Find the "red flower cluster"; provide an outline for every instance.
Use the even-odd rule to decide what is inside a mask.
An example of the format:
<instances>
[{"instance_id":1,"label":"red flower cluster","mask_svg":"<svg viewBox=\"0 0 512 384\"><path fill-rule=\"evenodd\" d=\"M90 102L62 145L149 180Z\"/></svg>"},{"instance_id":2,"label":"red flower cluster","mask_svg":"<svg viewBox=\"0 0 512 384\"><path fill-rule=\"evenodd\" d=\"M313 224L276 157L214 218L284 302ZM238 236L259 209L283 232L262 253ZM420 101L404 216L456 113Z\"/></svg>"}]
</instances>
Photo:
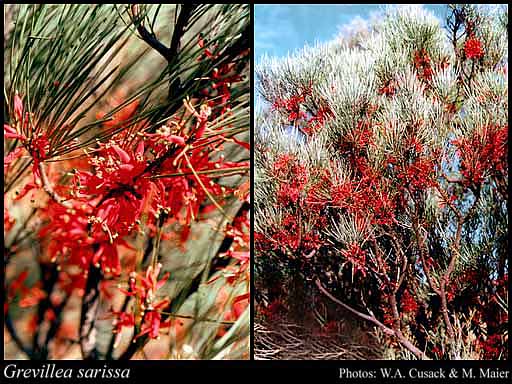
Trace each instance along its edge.
<instances>
[{"instance_id":1,"label":"red flower cluster","mask_svg":"<svg viewBox=\"0 0 512 384\"><path fill-rule=\"evenodd\" d=\"M302 106L306 101L306 97L311 96L312 92L312 86L310 85L309 87L300 91L299 93L288 98L278 98L272 105L273 108L283 110L290 122L298 123L297 128L305 135L310 136L317 132L325 123L328 118L332 116L332 112L327 105L320 105L315 113L311 111L306 112Z\"/></svg>"},{"instance_id":2,"label":"red flower cluster","mask_svg":"<svg viewBox=\"0 0 512 384\"><path fill-rule=\"evenodd\" d=\"M474 37L470 37L465 43L464 46L464 52L467 59L479 59L483 57L484 53L482 46L481 41Z\"/></svg>"},{"instance_id":3,"label":"red flower cluster","mask_svg":"<svg viewBox=\"0 0 512 384\"><path fill-rule=\"evenodd\" d=\"M4 158L4 173L8 171L10 164L22 156L25 150L29 153L33 160L33 165L32 170L34 187L41 184L40 176L39 164L46 159L50 149L50 144L45 133L41 133L36 126L33 130L33 136L29 137L21 133L23 127L29 125L29 119L28 112L25 112L25 118L23 122L23 115L24 109L22 100L20 96L16 94L14 98L14 117L15 123L12 125L4 124L4 138L11 139L20 140L23 145L15 148Z\"/></svg>"},{"instance_id":4,"label":"red flower cluster","mask_svg":"<svg viewBox=\"0 0 512 384\"><path fill-rule=\"evenodd\" d=\"M273 320L277 319L280 315L286 311L286 307L281 300L277 299L276 299L269 303L267 307L262 306L258 308L258 313L265 317L269 320Z\"/></svg>"},{"instance_id":5,"label":"red flower cluster","mask_svg":"<svg viewBox=\"0 0 512 384\"><path fill-rule=\"evenodd\" d=\"M19 307L24 308L29 307L37 304L38 302L46 297L46 293L41 288L40 282L38 282L31 287L30 288L26 286L26 281L28 277L28 270L25 270L10 282L7 294L7 299L4 303L4 314L7 313L8 309L10 303L17 299L19 300Z\"/></svg>"},{"instance_id":6,"label":"red flower cluster","mask_svg":"<svg viewBox=\"0 0 512 384\"><path fill-rule=\"evenodd\" d=\"M309 136L313 135L321 129L324 125L328 118L332 116L332 112L328 106L321 106L318 110L315 115L309 118L304 126L300 128L302 132Z\"/></svg>"},{"instance_id":7,"label":"red flower cluster","mask_svg":"<svg viewBox=\"0 0 512 384\"><path fill-rule=\"evenodd\" d=\"M162 279L158 280L162 265L158 264L156 268L149 266L144 277L136 274L131 274L129 282L129 290L120 289L127 296L136 296L141 304L140 308L143 320L140 332L136 337L140 337L146 334L151 338L159 338L160 327L168 327L170 324L170 320L162 321L161 310L169 305L169 299L156 300L157 291L165 284L169 277L169 272L163 275ZM134 318L121 312L117 312L118 320L116 323L118 333L121 327L125 326L132 327ZM139 280L139 285L137 285L136 280Z\"/></svg>"},{"instance_id":8,"label":"red flower cluster","mask_svg":"<svg viewBox=\"0 0 512 384\"><path fill-rule=\"evenodd\" d=\"M488 337L484 340L480 341L479 345L483 351L483 359L490 360L496 360L501 359L505 356L502 356L503 346L505 344L504 335L494 334Z\"/></svg>"},{"instance_id":9,"label":"red flower cluster","mask_svg":"<svg viewBox=\"0 0 512 384\"><path fill-rule=\"evenodd\" d=\"M359 159L358 163L363 171L361 177L358 181L348 181L331 187L331 195L332 201L337 207L345 209L350 213L361 214L371 218L370 222L373 224L384 225L389 225L395 222L394 214L396 206L395 198L390 194L388 181L382 176L378 176L369 168L365 165L363 160Z\"/></svg>"},{"instance_id":10,"label":"red flower cluster","mask_svg":"<svg viewBox=\"0 0 512 384\"><path fill-rule=\"evenodd\" d=\"M15 219L11 217L7 208L4 202L4 233L7 234L15 224Z\"/></svg>"},{"instance_id":11,"label":"red flower cluster","mask_svg":"<svg viewBox=\"0 0 512 384\"><path fill-rule=\"evenodd\" d=\"M460 171L463 177L464 186L481 184L487 177L493 175L505 177L508 169L507 156L508 126L501 127L494 125L490 125L475 131L470 138L462 138L451 142L458 148L457 152L460 157L461 161Z\"/></svg>"},{"instance_id":12,"label":"red flower cluster","mask_svg":"<svg viewBox=\"0 0 512 384\"><path fill-rule=\"evenodd\" d=\"M366 261L366 253L357 243L353 242L349 244L346 250L341 251L342 256L345 258L346 262L349 262L352 266L354 273L360 272L365 277L367 272Z\"/></svg>"},{"instance_id":13,"label":"red flower cluster","mask_svg":"<svg viewBox=\"0 0 512 384\"><path fill-rule=\"evenodd\" d=\"M405 188L408 187L411 192L420 191L430 187L434 187L436 183L434 171L434 162L431 158L424 156L420 156L410 164L406 165L398 172L397 177Z\"/></svg>"},{"instance_id":14,"label":"red flower cluster","mask_svg":"<svg viewBox=\"0 0 512 384\"><path fill-rule=\"evenodd\" d=\"M301 105L304 103L307 96L310 95L311 90L306 89L286 99L280 98L276 100L273 104L273 109L283 109L287 114L290 122L300 119L300 118L305 119L307 118L307 114L301 109Z\"/></svg>"},{"instance_id":15,"label":"red flower cluster","mask_svg":"<svg viewBox=\"0 0 512 384\"><path fill-rule=\"evenodd\" d=\"M433 75L433 71L430 57L427 53L425 49L422 49L415 52L414 53L413 63L416 70L418 74L418 78L426 82L430 81Z\"/></svg>"},{"instance_id":16,"label":"red flower cluster","mask_svg":"<svg viewBox=\"0 0 512 384\"><path fill-rule=\"evenodd\" d=\"M277 192L277 201L283 206L297 203L308 181L309 176L306 167L298 162L292 155L286 154L281 154L276 158L273 173L274 175L280 182Z\"/></svg>"},{"instance_id":17,"label":"red flower cluster","mask_svg":"<svg viewBox=\"0 0 512 384\"><path fill-rule=\"evenodd\" d=\"M392 80L390 80L386 82L385 83L378 91L378 93L389 97L393 96L396 92L396 86L394 81Z\"/></svg>"},{"instance_id":18,"label":"red flower cluster","mask_svg":"<svg viewBox=\"0 0 512 384\"><path fill-rule=\"evenodd\" d=\"M407 289L402 293L400 304L402 312L410 314L415 314L419 308L416 300L414 296L410 293L408 289Z\"/></svg>"}]
</instances>

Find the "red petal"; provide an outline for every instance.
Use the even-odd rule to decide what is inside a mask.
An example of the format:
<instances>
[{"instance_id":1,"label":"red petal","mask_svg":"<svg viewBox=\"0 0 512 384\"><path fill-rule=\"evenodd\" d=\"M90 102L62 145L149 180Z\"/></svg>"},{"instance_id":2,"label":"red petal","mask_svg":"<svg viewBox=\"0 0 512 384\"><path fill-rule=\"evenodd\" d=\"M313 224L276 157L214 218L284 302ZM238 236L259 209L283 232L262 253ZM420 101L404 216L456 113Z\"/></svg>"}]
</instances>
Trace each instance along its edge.
<instances>
[{"instance_id":1,"label":"red petal","mask_svg":"<svg viewBox=\"0 0 512 384\"><path fill-rule=\"evenodd\" d=\"M185 140L183 137L174 135L169 135L171 136L168 136L167 140L173 143L180 145L185 145Z\"/></svg>"},{"instance_id":2,"label":"red petal","mask_svg":"<svg viewBox=\"0 0 512 384\"><path fill-rule=\"evenodd\" d=\"M121 160L125 163L131 162L130 161L130 156L121 148L117 145L113 145L112 147L115 151Z\"/></svg>"},{"instance_id":3,"label":"red petal","mask_svg":"<svg viewBox=\"0 0 512 384\"><path fill-rule=\"evenodd\" d=\"M22 120L23 110L23 104L21 98L16 94L14 98L14 111L18 121L21 121Z\"/></svg>"},{"instance_id":4,"label":"red petal","mask_svg":"<svg viewBox=\"0 0 512 384\"><path fill-rule=\"evenodd\" d=\"M128 296L133 296L136 294L131 292L130 292L122 288L119 288L117 289L125 295Z\"/></svg>"},{"instance_id":5,"label":"red petal","mask_svg":"<svg viewBox=\"0 0 512 384\"><path fill-rule=\"evenodd\" d=\"M14 200L16 200L16 201L21 199L25 196L26 196L28 192L29 192L33 189L35 189L40 188L35 183L31 182L28 182L19 194Z\"/></svg>"},{"instance_id":6,"label":"red petal","mask_svg":"<svg viewBox=\"0 0 512 384\"><path fill-rule=\"evenodd\" d=\"M12 127L7 124L4 124L4 137L7 138L15 139L19 139L23 141L27 138L26 137L17 133L17 131Z\"/></svg>"},{"instance_id":7,"label":"red petal","mask_svg":"<svg viewBox=\"0 0 512 384\"><path fill-rule=\"evenodd\" d=\"M138 145L136 149L135 154L142 157L144 154L144 142L141 140Z\"/></svg>"},{"instance_id":8,"label":"red petal","mask_svg":"<svg viewBox=\"0 0 512 384\"><path fill-rule=\"evenodd\" d=\"M127 172L129 172L133 170L134 169L134 165L130 164L123 164L119 166L119 169L123 170Z\"/></svg>"},{"instance_id":9,"label":"red petal","mask_svg":"<svg viewBox=\"0 0 512 384\"><path fill-rule=\"evenodd\" d=\"M242 146L243 147L248 150L250 150L250 143L245 142L238 140L237 139L233 137L234 138L232 138L235 143Z\"/></svg>"},{"instance_id":10,"label":"red petal","mask_svg":"<svg viewBox=\"0 0 512 384\"><path fill-rule=\"evenodd\" d=\"M17 147L12 151L5 157L4 158L4 167L8 165L18 158L21 157L22 153L25 148L23 147Z\"/></svg>"}]
</instances>

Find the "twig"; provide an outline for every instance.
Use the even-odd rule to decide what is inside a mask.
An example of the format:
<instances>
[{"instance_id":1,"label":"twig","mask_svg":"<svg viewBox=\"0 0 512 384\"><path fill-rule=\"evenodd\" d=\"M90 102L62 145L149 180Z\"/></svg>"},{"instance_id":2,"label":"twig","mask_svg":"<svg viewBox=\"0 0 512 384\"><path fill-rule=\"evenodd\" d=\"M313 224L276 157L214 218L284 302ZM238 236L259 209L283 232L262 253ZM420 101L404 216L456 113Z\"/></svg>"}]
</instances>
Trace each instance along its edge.
<instances>
[{"instance_id":1,"label":"twig","mask_svg":"<svg viewBox=\"0 0 512 384\"><path fill-rule=\"evenodd\" d=\"M159 312L173 318L179 318L195 320L201 322L206 322L224 325L228 325L229 326L235 324L235 321L227 321L217 320L206 318L198 318L194 316L188 315L179 315L174 313L163 311Z\"/></svg>"},{"instance_id":2,"label":"twig","mask_svg":"<svg viewBox=\"0 0 512 384\"><path fill-rule=\"evenodd\" d=\"M7 311L4 318L5 322L5 326L10 335L12 339L20 350L25 353L28 357L32 359L33 357L33 351L27 347L26 348L17 333L11 318L8 312Z\"/></svg>"},{"instance_id":3,"label":"twig","mask_svg":"<svg viewBox=\"0 0 512 384\"><path fill-rule=\"evenodd\" d=\"M412 344L408 339L406 339L399 329L392 329L386 326L373 316L367 315L363 313L358 311L346 304L342 302L330 294L322 285L317 278L316 283L317 287L319 288L321 292L333 301L349 311L364 319L373 323L379 327L384 333L388 335L397 337L398 341L406 348L414 354L417 358L422 359L429 360L425 353Z\"/></svg>"},{"instance_id":4,"label":"twig","mask_svg":"<svg viewBox=\"0 0 512 384\"><path fill-rule=\"evenodd\" d=\"M336 298L324 288L320 281L317 278L316 284L320 291L330 299L352 313L364 319L373 323L383 330L387 334L391 336L395 334L394 330L393 330L382 323L377 319L373 316L368 315L358 311L345 303L341 301Z\"/></svg>"},{"instance_id":5,"label":"twig","mask_svg":"<svg viewBox=\"0 0 512 384\"><path fill-rule=\"evenodd\" d=\"M179 51L181 38L184 34L184 29L187 24L191 14L196 7L196 4L182 4L180 12L173 31L171 43L169 50L169 55L166 60L170 61L177 56Z\"/></svg>"},{"instance_id":6,"label":"twig","mask_svg":"<svg viewBox=\"0 0 512 384\"><path fill-rule=\"evenodd\" d=\"M33 357L36 359L47 359L47 351L44 347L44 341L40 340L41 336L42 324L44 321L44 316L47 310L51 308L52 304L50 299L59 275L56 264L52 263L53 264L41 264L41 274L44 278L43 283L43 289L46 294L45 298L38 303L37 312L38 326L33 337Z\"/></svg>"},{"instance_id":7,"label":"twig","mask_svg":"<svg viewBox=\"0 0 512 384\"><path fill-rule=\"evenodd\" d=\"M197 173L196 172L186 154L185 152L184 156L185 160L186 160L187 164L195 177L197 181L200 185L205 193L210 199L216 207L227 220L232 221L233 218L228 216L222 207L211 194L207 189Z\"/></svg>"},{"instance_id":8,"label":"twig","mask_svg":"<svg viewBox=\"0 0 512 384\"><path fill-rule=\"evenodd\" d=\"M99 286L102 276L101 269L91 264L88 273L86 284L85 293L82 302L80 320L80 346L83 358L87 360L94 359L96 358L96 346L95 348L96 340L95 330L94 326L96 318L96 314L99 306Z\"/></svg>"},{"instance_id":9,"label":"twig","mask_svg":"<svg viewBox=\"0 0 512 384\"><path fill-rule=\"evenodd\" d=\"M67 208L72 208L71 204L66 199L62 197L56 192L55 192L50 183L47 176L45 171L43 162L41 161L38 166L39 172L40 172L40 176L43 186L44 191L57 203L62 205Z\"/></svg>"},{"instance_id":10,"label":"twig","mask_svg":"<svg viewBox=\"0 0 512 384\"><path fill-rule=\"evenodd\" d=\"M113 354L116 339L116 335L114 332L109 343L109 345L106 356L106 360L112 360ZM130 296L126 296L123 303L122 308L121 306L120 312L125 312L128 307L129 302L130 300ZM129 292L131 292L131 290L129 287Z\"/></svg>"},{"instance_id":11,"label":"twig","mask_svg":"<svg viewBox=\"0 0 512 384\"><path fill-rule=\"evenodd\" d=\"M159 41L154 34L149 32L145 27L143 23L143 18L139 18L139 8L138 4L132 4L131 9L134 23L137 25L137 30L142 38L145 42L159 53L168 61L170 57L171 50Z\"/></svg>"}]
</instances>

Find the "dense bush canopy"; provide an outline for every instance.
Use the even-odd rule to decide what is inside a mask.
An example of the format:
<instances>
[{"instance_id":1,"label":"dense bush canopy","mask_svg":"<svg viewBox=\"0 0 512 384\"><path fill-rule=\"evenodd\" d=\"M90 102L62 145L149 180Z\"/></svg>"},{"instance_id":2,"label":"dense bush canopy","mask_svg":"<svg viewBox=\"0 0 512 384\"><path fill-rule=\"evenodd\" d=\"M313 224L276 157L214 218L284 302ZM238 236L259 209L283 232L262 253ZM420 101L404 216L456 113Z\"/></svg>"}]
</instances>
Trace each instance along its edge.
<instances>
[{"instance_id":1,"label":"dense bush canopy","mask_svg":"<svg viewBox=\"0 0 512 384\"><path fill-rule=\"evenodd\" d=\"M450 6L446 25L418 6L390 8L383 19L364 32L313 47L307 47L283 60L265 59L257 69L262 107L257 111L255 149L255 247L257 299L262 313L290 302L297 291L277 289L283 281L300 279L304 286L303 295L325 294L342 308L367 321L389 337L391 358L475 359L499 359L508 357L508 285L507 238L508 54L507 11L506 7Z\"/></svg>"}]
</instances>

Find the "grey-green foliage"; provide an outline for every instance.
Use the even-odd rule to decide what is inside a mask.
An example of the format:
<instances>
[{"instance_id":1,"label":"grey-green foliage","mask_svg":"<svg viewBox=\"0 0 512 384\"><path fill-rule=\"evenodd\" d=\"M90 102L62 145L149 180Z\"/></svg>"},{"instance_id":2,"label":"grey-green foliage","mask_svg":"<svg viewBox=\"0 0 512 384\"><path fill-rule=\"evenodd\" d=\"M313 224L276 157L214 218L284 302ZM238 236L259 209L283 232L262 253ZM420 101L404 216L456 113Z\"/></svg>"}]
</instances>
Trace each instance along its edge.
<instances>
[{"instance_id":1,"label":"grey-green foliage","mask_svg":"<svg viewBox=\"0 0 512 384\"><path fill-rule=\"evenodd\" d=\"M453 69L444 71L437 69L434 76L435 92L426 93L424 85L418 80L411 62L417 47L424 47L437 60L448 55L445 34L438 20L427 12L417 7L388 8L388 14L384 21L374 27L372 32L359 48L350 47L340 40L305 48L282 60L265 57L256 69L261 95L270 105L280 99L295 95L299 91L311 87L311 96L307 96L304 105L313 113L319 110L319 100L328 105L333 115L322 129L309 140L289 126L285 118L271 108L265 112L266 118L256 117L256 145L261 142L267 149L264 155L256 151L255 160L256 164L255 203L258 209L266 209L274 203L272 186L275 181L270 174L269 165L278 154L288 153L296 155L308 167L312 157L317 158L317 163L344 170L340 158L331 158L341 137L353 131L370 106L380 104L381 108L375 114L376 123L372 127L376 144L369 156L374 166L380 164L385 155L398 151L412 123L420 121L416 134L420 142L429 146L440 146L446 139L449 117L438 100L453 92L456 76ZM389 99L378 93L383 81L393 79L397 87L397 96ZM338 177L348 176L338 173ZM255 213L257 223L259 214Z\"/></svg>"}]
</instances>

